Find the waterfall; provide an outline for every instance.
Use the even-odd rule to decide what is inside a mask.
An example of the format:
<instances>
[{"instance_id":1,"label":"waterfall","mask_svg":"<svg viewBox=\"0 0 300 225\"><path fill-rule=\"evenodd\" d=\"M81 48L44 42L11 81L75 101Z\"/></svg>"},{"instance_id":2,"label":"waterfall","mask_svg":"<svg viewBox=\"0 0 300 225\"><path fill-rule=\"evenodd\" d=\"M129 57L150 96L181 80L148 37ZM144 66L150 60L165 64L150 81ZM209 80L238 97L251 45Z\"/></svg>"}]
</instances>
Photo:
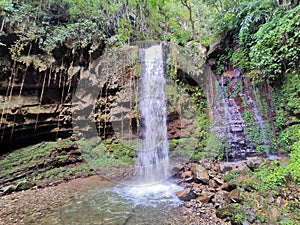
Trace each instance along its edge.
<instances>
[{"instance_id":1,"label":"waterfall","mask_svg":"<svg viewBox=\"0 0 300 225\"><path fill-rule=\"evenodd\" d=\"M255 103L251 97L252 96L248 96L248 98L247 103L250 104L251 107L254 114L255 119L259 126L260 132L262 139L262 143L259 143L265 146L267 151L266 154L269 154L270 149L270 145L267 139L265 131L265 127L264 122L261 116L260 115L259 109L257 107Z\"/></svg>"},{"instance_id":2,"label":"waterfall","mask_svg":"<svg viewBox=\"0 0 300 225\"><path fill-rule=\"evenodd\" d=\"M231 153L230 151L231 157L242 158L246 155L245 148L245 142L246 136L244 132L244 125L245 127L244 121L238 109L238 107L234 99L235 98L229 98L225 96L226 91L224 85L224 77L222 76L220 80L221 93L223 106L224 110L225 123L226 127L226 131L228 134L228 142L230 147ZM225 155L225 156L228 161L228 151Z\"/></svg>"},{"instance_id":3,"label":"waterfall","mask_svg":"<svg viewBox=\"0 0 300 225\"><path fill-rule=\"evenodd\" d=\"M169 170L169 159L168 154L169 148L167 138L166 111L165 85L166 81L164 75L163 49L161 44L146 48L141 50L142 67L143 67L141 78L141 84L139 90L139 109L141 116L141 123L139 139L139 145L137 151L138 158L136 166L139 179L140 182L147 183L159 182L168 178Z\"/></svg>"},{"instance_id":4,"label":"waterfall","mask_svg":"<svg viewBox=\"0 0 300 225\"><path fill-rule=\"evenodd\" d=\"M219 92L213 100L214 109L214 126L210 128L211 131L216 133L218 137L223 138L224 144L226 139L228 139L226 145L228 145L224 149L224 159L231 161L232 160L237 160L242 159L249 156L257 155L257 152L248 139L246 131L247 126L241 112L242 110L246 110L247 102L244 103L243 96L249 96L243 93L243 88L238 86L238 84L242 85L241 80L240 74L235 71L237 70L230 70L222 74L219 80L219 89L215 90Z\"/></svg>"}]
</instances>

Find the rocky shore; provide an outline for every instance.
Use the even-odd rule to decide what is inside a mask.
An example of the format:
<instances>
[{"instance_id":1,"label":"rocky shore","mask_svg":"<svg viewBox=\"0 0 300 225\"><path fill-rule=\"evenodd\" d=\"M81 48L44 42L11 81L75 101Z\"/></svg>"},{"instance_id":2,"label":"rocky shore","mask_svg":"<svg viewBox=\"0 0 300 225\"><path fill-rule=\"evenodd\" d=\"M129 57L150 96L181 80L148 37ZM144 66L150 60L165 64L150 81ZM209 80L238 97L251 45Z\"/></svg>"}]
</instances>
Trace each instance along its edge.
<instances>
[{"instance_id":1,"label":"rocky shore","mask_svg":"<svg viewBox=\"0 0 300 225\"><path fill-rule=\"evenodd\" d=\"M207 224L240 224L244 225L253 224L281 224L288 220L288 207L294 207L299 209L300 193L299 187L293 184L265 193L261 190L258 190L255 179L251 176L251 172L258 168L261 164L267 161L256 157L254 158L249 158L245 161L241 161L234 163L229 163L213 161L206 161L187 163L178 169L177 175L179 184L185 188L177 193L178 198L184 201L183 206L196 218L198 217L203 218L208 217L215 222ZM294 217L299 219L299 215Z\"/></svg>"},{"instance_id":2,"label":"rocky shore","mask_svg":"<svg viewBox=\"0 0 300 225\"><path fill-rule=\"evenodd\" d=\"M14 225L37 224L40 219L48 213L52 212L56 210L56 208L60 206L61 202L65 202L73 198L80 192L87 190L90 188L95 188L105 181L98 176L91 176L87 178L80 178L76 179L66 182L61 182L61 180L55 179L49 179L38 182L36 186L33 187L28 190L19 192L15 192L11 194L0 197L1 210L0 211L0 225ZM51 221L47 222L50 225Z\"/></svg>"}]
</instances>

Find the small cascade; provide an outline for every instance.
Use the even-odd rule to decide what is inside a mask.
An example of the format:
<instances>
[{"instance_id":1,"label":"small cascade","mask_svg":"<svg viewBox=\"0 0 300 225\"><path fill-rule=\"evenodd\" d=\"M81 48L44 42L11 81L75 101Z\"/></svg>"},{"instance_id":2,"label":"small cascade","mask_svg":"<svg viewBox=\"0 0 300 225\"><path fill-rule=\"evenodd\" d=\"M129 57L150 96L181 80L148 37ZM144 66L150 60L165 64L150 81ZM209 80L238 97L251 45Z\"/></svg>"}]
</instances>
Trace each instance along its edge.
<instances>
[{"instance_id":1,"label":"small cascade","mask_svg":"<svg viewBox=\"0 0 300 225\"><path fill-rule=\"evenodd\" d=\"M141 114L141 122L138 152L138 159L137 164L139 181L143 183L153 183L162 181L168 178L169 172L169 159L168 154L169 148L167 138L166 111L165 84L163 54L162 45L155 45L153 46L142 50L142 63L143 69L141 79L141 86L139 90L139 110Z\"/></svg>"},{"instance_id":2,"label":"small cascade","mask_svg":"<svg viewBox=\"0 0 300 225\"><path fill-rule=\"evenodd\" d=\"M220 84L222 99L223 106L225 119L225 123L226 131L228 135L228 142L230 150L229 152L226 152L225 156L227 160L230 158L245 158L251 151L251 147L247 145L247 141L245 131L244 132L245 123L234 98L228 98L227 94L228 94L226 89L224 86L224 78L223 75L220 79Z\"/></svg>"},{"instance_id":3,"label":"small cascade","mask_svg":"<svg viewBox=\"0 0 300 225\"><path fill-rule=\"evenodd\" d=\"M270 144L268 140L267 140L264 121L263 120L260 114L259 110L250 95L249 94L247 102L251 107L252 110L254 114L255 120L257 123L261 132L260 132L262 139L262 145L266 146L267 151L266 154L269 154L270 152Z\"/></svg>"},{"instance_id":4,"label":"small cascade","mask_svg":"<svg viewBox=\"0 0 300 225\"><path fill-rule=\"evenodd\" d=\"M223 73L219 78L215 78L216 88L214 88L214 99L209 100L213 102L212 114L214 115L213 120L213 124L210 130L216 133L219 138L221 138L225 146L224 149L224 159L229 161L242 159L249 156L253 156L258 154L256 147L253 143L252 136L249 137L248 130L252 130L252 126L256 126L256 124L249 124L243 116L245 112L249 116L253 115L254 119L258 124L259 130L264 132L264 123L262 118L259 113L259 111L251 97L251 93L245 90L242 77L241 72L238 68L228 68L228 71ZM260 144L264 145L268 144L264 133L262 133L264 141Z\"/></svg>"}]
</instances>

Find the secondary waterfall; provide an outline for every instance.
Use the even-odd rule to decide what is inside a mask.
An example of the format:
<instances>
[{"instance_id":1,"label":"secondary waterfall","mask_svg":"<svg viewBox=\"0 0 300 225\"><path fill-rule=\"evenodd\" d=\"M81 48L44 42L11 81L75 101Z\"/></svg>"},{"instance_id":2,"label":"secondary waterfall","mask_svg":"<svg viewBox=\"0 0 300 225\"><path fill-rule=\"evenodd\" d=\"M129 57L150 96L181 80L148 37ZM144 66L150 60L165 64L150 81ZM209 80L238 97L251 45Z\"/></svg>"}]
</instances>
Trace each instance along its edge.
<instances>
[{"instance_id":1,"label":"secondary waterfall","mask_svg":"<svg viewBox=\"0 0 300 225\"><path fill-rule=\"evenodd\" d=\"M165 82L166 83L164 75L165 71L164 66L163 53L162 44L143 49L141 52L142 66L143 68L141 78L141 83L139 91L139 110L141 115L140 138L139 136L138 157L137 164L139 181L145 183L150 183L163 181L168 177L169 171L169 159L168 154L169 148L167 138L166 111Z\"/></svg>"}]
</instances>

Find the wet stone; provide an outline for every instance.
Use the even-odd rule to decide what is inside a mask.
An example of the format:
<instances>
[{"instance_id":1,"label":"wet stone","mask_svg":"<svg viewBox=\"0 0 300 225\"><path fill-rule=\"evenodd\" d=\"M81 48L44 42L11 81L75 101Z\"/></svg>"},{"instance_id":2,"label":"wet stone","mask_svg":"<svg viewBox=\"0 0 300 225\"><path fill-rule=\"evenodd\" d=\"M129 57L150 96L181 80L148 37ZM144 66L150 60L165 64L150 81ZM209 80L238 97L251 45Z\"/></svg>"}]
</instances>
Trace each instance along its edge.
<instances>
[{"instance_id":1,"label":"wet stone","mask_svg":"<svg viewBox=\"0 0 300 225\"><path fill-rule=\"evenodd\" d=\"M176 193L176 195L180 200L185 201L191 201L189 200L194 199L198 196L189 188L187 189L185 189L180 191Z\"/></svg>"},{"instance_id":2,"label":"wet stone","mask_svg":"<svg viewBox=\"0 0 300 225\"><path fill-rule=\"evenodd\" d=\"M208 171L202 166L198 164L194 164L191 168L191 169L195 182L202 182L204 184L208 184L209 180L209 178Z\"/></svg>"}]
</instances>

